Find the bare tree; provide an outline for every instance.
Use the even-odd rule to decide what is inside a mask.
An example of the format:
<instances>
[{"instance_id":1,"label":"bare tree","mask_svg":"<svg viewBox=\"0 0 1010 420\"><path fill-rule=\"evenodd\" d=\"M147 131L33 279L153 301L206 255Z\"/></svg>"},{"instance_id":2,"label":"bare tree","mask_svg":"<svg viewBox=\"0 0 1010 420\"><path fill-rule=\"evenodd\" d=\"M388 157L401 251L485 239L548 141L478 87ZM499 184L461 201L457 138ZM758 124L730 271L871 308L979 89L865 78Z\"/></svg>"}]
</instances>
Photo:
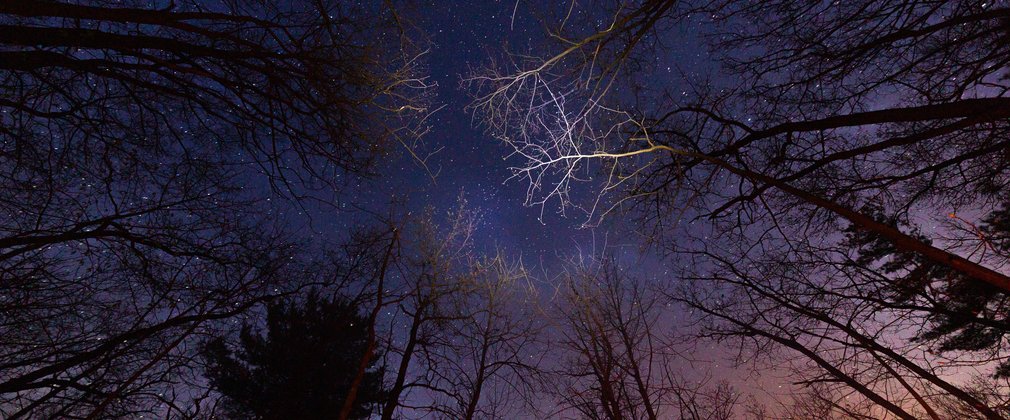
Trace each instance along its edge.
<instances>
[{"instance_id":1,"label":"bare tree","mask_svg":"<svg viewBox=\"0 0 1010 420\"><path fill-rule=\"evenodd\" d=\"M419 72L424 46L411 44L416 32L393 9L371 10L328 1L291 3L283 6L268 2L239 3L224 2L212 8L199 2L174 3L167 9L150 9L139 3L113 6L100 1L82 4L41 1L7 3L0 8L3 24L4 135L10 137L11 156L27 160L76 150L102 156L102 150L138 147L226 162L245 162L261 170L280 191L304 193L303 188L319 188L309 182L324 182L327 187L340 186L339 174L365 173L372 160L394 140L409 144L424 128L413 123L426 113L425 96L427 84Z\"/></svg>"},{"instance_id":2,"label":"bare tree","mask_svg":"<svg viewBox=\"0 0 1010 420\"><path fill-rule=\"evenodd\" d=\"M441 416L460 419L491 418L503 418L530 415L537 402L537 391L543 375L542 366L547 356L541 340L545 322L540 311L539 298L520 262L511 262L500 249L496 254L470 261L471 271L465 288L459 296L463 317L447 324L448 334L440 349L434 349L429 355L429 371L433 379L429 385L437 394L432 409Z\"/></svg>"},{"instance_id":3,"label":"bare tree","mask_svg":"<svg viewBox=\"0 0 1010 420\"><path fill-rule=\"evenodd\" d=\"M610 258L599 261L575 261L563 280L556 314L563 351L557 352L565 358L551 383L562 410L574 410L584 418L599 419L679 418L688 419L728 419L733 417L740 396L725 384L710 386L704 381L689 381L676 367L687 359L670 339L674 337L668 329L661 328L659 320L666 307L664 297L628 274Z\"/></svg>"},{"instance_id":4,"label":"bare tree","mask_svg":"<svg viewBox=\"0 0 1010 420\"><path fill-rule=\"evenodd\" d=\"M477 223L476 214L461 202L460 206L448 215L446 223L440 223L431 209L413 220L403 235L403 244L395 261L396 277L389 287L387 302L391 310L386 318L389 343L387 356L394 366L388 399L381 411L382 419L391 419L399 410L415 408L413 404L404 404L415 392L430 388L430 353L439 351L449 336L447 325L466 316L461 310L459 298L467 286L467 272L465 263L472 255L472 236Z\"/></svg>"},{"instance_id":5,"label":"bare tree","mask_svg":"<svg viewBox=\"0 0 1010 420\"><path fill-rule=\"evenodd\" d=\"M940 393L963 402L979 415L995 419L1005 415L946 378L939 370L988 366L1003 359L1005 312L1000 310L1010 287L1005 250L991 244L996 234L980 219L1003 204L1008 191L1008 97L1006 49L1008 10L1003 2L886 3L866 1L839 3L641 1L566 13L552 25L557 47L544 54L516 56L467 78L476 93L473 107L490 132L512 147L520 160L513 173L529 182L528 204L545 206L550 199L585 210L591 224L620 209L644 223L656 244L691 262L696 270L685 277L706 280L679 296L714 322L711 337L761 337L762 347L783 347L803 355L830 383L841 384L896 417L941 416L932 397ZM664 53L664 25L688 25L699 30L720 63L711 79L670 74L671 85L647 79ZM597 178L601 194L592 204L573 203L568 193L574 182ZM925 343L952 360L941 369L933 365L933 357L913 354ZM913 337L901 330L912 327L929 332ZM589 16L580 28L567 16ZM988 220L1003 221L998 210Z\"/></svg>"},{"instance_id":6,"label":"bare tree","mask_svg":"<svg viewBox=\"0 0 1010 420\"><path fill-rule=\"evenodd\" d=\"M544 325L535 292L521 263L499 250L491 254L484 254L475 249L473 235L480 222L480 214L461 197L457 207L443 216L432 209L404 218L396 240L381 289L372 280L362 296L375 296L376 331L380 333L388 375L387 382L388 396L380 411L382 418L421 416L468 419L528 414L534 410L535 394L541 375L542 350L540 333Z\"/></svg>"},{"instance_id":7,"label":"bare tree","mask_svg":"<svg viewBox=\"0 0 1010 420\"><path fill-rule=\"evenodd\" d=\"M369 173L370 164L398 142L410 145L423 133L427 90L422 71L423 44L408 43L414 30L391 9L354 8L339 2L294 2L280 6L269 2L176 2L161 10L143 2L69 2L25 1L0 4L0 196L0 379L0 409L5 417L121 417L145 414L187 415L210 406L194 356L205 333L228 328L261 302L312 284L338 284L344 281L343 267L296 232L286 215L303 211L310 198L332 204L335 188Z\"/></svg>"},{"instance_id":8,"label":"bare tree","mask_svg":"<svg viewBox=\"0 0 1010 420\"><path fill-rule=\"evenodd\" d=\"M945 418L938 407L956 400L974 418L1003 418L1006 414L990 404L991 399L969 391L958 378L958 372L981 369L1004 358L997 353L989 357L972 357L968 354L940 354L924 344L920 332L928 331L931 317L944 309L912 301L894 299L894 280L862 264L841 262L845 248L813 248L795 240L789 253L780 253L776 259L770 255L724 257L724 252L706 251L695 260L699 264L681 275L695 286L678 288L676 299L698 312L698 318L704 321L700 336L737 346L744 351L737 363L749 362L791 373L793 385L809 388L827 404L844 413L848 404L869 404L858 409L872 417L917 418ZM739 243L738 254L755 243ZM795 354L804 356L798 363Z\"/></svg>"},{"instance_id":9,"label":"bare tree","mask_svg":"<svg viewBox=\"0 0 1010 420\"><path fill-rule=\"evenodd\" d=\"M361 357L344 400L339 415L339 420L348 420L355 406L355 402L358 397L358 393L365 379L368 367L374 363L378 346L376 326L380 312L383 308L386 280L394 250L399 240L399 228L392 227L390 233L389 244L386 248L379 266L373 277L375 285L375 301L367 318L367 338L364 352Z\"/></svg>"}]
</instances>

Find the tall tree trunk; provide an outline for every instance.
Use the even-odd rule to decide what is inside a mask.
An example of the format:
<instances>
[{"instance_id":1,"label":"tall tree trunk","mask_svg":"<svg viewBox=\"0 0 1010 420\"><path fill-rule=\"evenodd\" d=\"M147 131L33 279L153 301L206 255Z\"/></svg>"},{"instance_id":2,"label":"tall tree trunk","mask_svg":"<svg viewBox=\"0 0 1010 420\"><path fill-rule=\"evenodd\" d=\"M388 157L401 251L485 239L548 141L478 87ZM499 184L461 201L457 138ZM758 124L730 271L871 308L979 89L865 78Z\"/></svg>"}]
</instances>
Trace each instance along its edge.
<instances>
[{"instance_id":1,"label":"tall tree trunk","mask_svg":"<svg viewBox=\"0 0 1010 420\"><path fill-rule=\"evenodd\" d=\"M489 310L488 319L485 325L485 329L482 335L481 354L478 366L477 376L474 383L474 388L471 392L464 416L465 420L472 420L475 414L476 408L479 402L487 369L487 357L490 345L488 337L490 333L492 316Z\"/></svg>"},{"instance_id":2,"label":"tall tree trunk","mask_svg":"<svg viewBox=\"0 0 1010 420\"><path fill-rule=\"evenodd\" d=\"M383 409L381 420L391 420L395 410L398 406L399 399L403 390L410 362L417 343L417 338L420 326L424 319L423 312L427 304L421 303L412 318L412 323L407 343L401 358L396 379Z\"/></svg>"},{"instance_id":3,"label":"tall tree trunk","mask_svg":"<svg viewBox=\"0 0 1010 420\"><path fill-rule=\"evenodd\" d=\"M373 357L376 346L376 341L375 324L379 313L383 305L383 298L384 282L390 258L395 245L398 239L399 233L399 229L393 228L392 232L393 236L387 249L377 279L376 303L369 317L367 345L365 353L360 360L356 373L346 396L339 415L339 420L347 420L351 413L359 390L364 378L367 368Z\"/></svg>"}]
</instances>

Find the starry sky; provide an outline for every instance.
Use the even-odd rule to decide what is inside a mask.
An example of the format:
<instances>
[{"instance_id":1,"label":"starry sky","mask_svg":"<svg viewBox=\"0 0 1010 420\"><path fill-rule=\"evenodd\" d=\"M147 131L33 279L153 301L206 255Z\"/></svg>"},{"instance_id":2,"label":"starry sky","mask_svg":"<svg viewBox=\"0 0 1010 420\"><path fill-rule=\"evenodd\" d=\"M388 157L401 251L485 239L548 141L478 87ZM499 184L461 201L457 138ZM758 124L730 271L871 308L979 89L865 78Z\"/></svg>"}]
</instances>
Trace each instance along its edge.
<instances>
[{"instance_id":1,"label":"starry sky","mask_svg":"<svg viewBox=\"0 0 1010 420\"><path fill-rule=\"evenodd\" d=\"M557 202L552 201L546 208L524 206L527 186L526 180L510 179L510 167L522 162L506 159L509 149L484 132L466 109L472 96L460 82L472 69L488 63L489 58L512 52L541 48L546 39L545 28L529 3L511 0L441 1L436 0L416 10L420 26L430 37L431 51L427 61L432 82L437 83L435 103L445 106L430 119L431 131L424 140L426 149L436 152L427 163L437 175L434 180L426 176L424 170L407 155L382 170L364 198L380 213L392 195L405 196L412 212L432 205L440 212L455 208L460 193L464 194L470 206L480 212L482 220L474 238L478 249L500 248L513 258L520 258L544 290L552 288L565 260L577 256L600 256L605 249L636 281L665 283L677 280L669 277L671 261L659 250L646 247L633 231L639 227L618 217L609 217L596 227L584 228L585 215L577 212L559 215ZM706 49L687 23L660 33L662 48L656 48L652 87L679 92L678 75L707 78L713 74L713 66ZM714 357L705 369L719 377L740 379L755 372L739 372L719 363L721 351L710 344L696 362ZM591 185L572 191L572 201L589 202L598 191ZM668 313L662 318L672 326L684 319L682 314ZM546 2L532 7L551 7ZM750 389L739 381L739 389ZM556 6L568 6L564 1Z\"/></svg>"},{"instance_id":2,"label":"starry sky","mask_svg":"<svg viewBox=\"0 0 1010 420\"><path fill-rule=\"evenodd\" d=\"M527 2L481 0L477 1L433 1L412 10L418 25L430 36L431 49L426 60L432 83L436 84L435 106L444 106L430 118L431 131L424 139L424 152L435 152L428 161L429 169L438 176L429 178L422 167L406 155L377 171L382 175L357 193L359 200L377 210L388 204L391 196L406 197L408 208L414 211L433 205L439 211L453 209L461 192L470 206L478 210L483 218L475 239L481 248L500 247L515 256L520 256L527 265L551 266L556 258L587 252L598 252L603 244L614 249L638 250L637 244L626 231L634 226L623 226L619 221L608 220L594 229L582 228L586 216L577 213L559 214L557 204L552 202L544 208L523 206L527 185L523 180L509 180L509 167L520 162L505 159L509 150L484 132L466 109L471 99L470 94L460 83L473 68L488 64L489 57L499 57L507 51L524 51L542 46L546 39L544 25ZM690 38L688 28L678 27L663 35L669 39L660 50L664 55L655 57L657 69L660 75L699 68L704 55L696 40ZM595 192L591 187L575 192L574 201L588 201ZM652 260L647 266L657 268ZM545 4L532 7L551 7Z\"/></svg>"},{"instance_id":3,"label":"starry sky","mask_svg":"<svg viewBox=\"0 0 1010 420\"><path fill-rule=\"evenodd\" d=\"M433 152L427 166L437 176L430 178L419 164L408 156L402 156L390 168L379 168L381 176L364 198L378 208L386 204L392 194L407 197L407 206L414 211L431 205L440 211L454 209L460 194L464 195L469 205L480 212L482 221L476 238L480 247L500 247L528 258L538 259L558 253L568 253L575 245L591 238L593 233L578 227L584 220L574 217L560 217L549 208L541 220L541 208L523 206L527 186L519 180L507 181L511 162L503 159L508 151L480 128L465 108L470 101L469 93L461 85L461 80L474 67L486 64L489 54L501 54L504 45L521 48L537 40L539 28L529 28L532 18L521 9L517 11L514 26L511 18L515 3L488 1L458 2L438 1L417 8L418 24L430 36L431 49L426 59L431 83L437 84L434 102L443 107L428 120L432 130L424 139L422 154Z\"/></svg>"}]
</instances>

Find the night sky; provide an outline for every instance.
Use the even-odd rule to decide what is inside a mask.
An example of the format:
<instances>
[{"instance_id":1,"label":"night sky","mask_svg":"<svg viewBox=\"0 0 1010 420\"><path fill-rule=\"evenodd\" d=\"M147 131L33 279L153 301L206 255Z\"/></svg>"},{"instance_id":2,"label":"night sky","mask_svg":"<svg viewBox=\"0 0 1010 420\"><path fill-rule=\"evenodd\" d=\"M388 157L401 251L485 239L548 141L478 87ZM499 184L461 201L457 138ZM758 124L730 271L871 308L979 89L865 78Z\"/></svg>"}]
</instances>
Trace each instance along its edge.
<instances>
[{"instance_id":1,"label":"night sky","mask_svg":"<svg viewBox=\"0 0 1010 420\"><path fill-rule=\"evenodd\" d=\"M474 67L488 64L489 57L501 57L506 51L519 52L543 46L546 37L543 25L533 14L529 4L505 1L444 2L436 1L413 10L421 27L430 37L431 51L427 58L432 82L437 84L435 100L436 106L445 106L430 119L431 132L424 139L424 152L435 152L427 162L436 179L429 178L420 165L405 154L396 162L378 169L379 177L354 194L369 207L378 211L388 204L391 196L408 197L408 206L412 211L434 205L439 211L454 208L458 196L463 192L470 206L482 212L482 222L476 239L478 246L485 249L496 246L513 255L521 256L527 265L545 265L548 270L556 258L594 250L598 252L604 243L614 250L631 250L638 256L638 243L626 230L635 228L611 217L592 229L583 226L587 220L585 214L573 210L561 216L557 201L550 201L545 208L524 206L527 182L519 179L509 180L509 167L522 162L505 158L509 150L483 131L465 108L471 101L470 93L460 83ZM658 75L672 75L676 70L693 72L704 60L704 48L691 39L687 28L673 28L661 51L668 55L655 57ZM572 193L574 202L588 202L597 191L589 185ZM657 87L670 81L657 77Z\"/></svg>"},{"instance_id":2,"label":"night sky","mask_svg":"<svg viewBox=\"0 0 1010 420\"><path fill-rule=\"evenodd\" d=\"M393 200L410 213L433 207L439 216L456 208L461 193L469 208L480 213L480 223L473 238L477 251L489 252L496 248L521 261L545 297L553 294L568 260L579 258L612 257L639 284L670 284L676 280L670 269L673 263L663 250L647 246L634 231L642 227L615 214L588 228L586 214L569 208L563 216L557 199L549 201L545 207L524 205L528 184L526 179L510 179L510 167L522 164L521 159L506 159L510 149L485 132L467 108L473 96L461 82L472 69L488 64L489 58L544 48L545 28L529 8L531 4L508 1L436 1L411 10L418 25L429 36L430 50L425 63L432 83L436 84L433 107L443 107L429 119L430 132L422 139L423 147L414 152L422 156L432 153L426 162L435 179L409 154L396 151L397 160L377 161L376 176L361 182L360 187L342 191L342 201L360 209L338 214L327 206L315 231L327 240L334 240L360 226L370 224L388 213ZM655 56L654 89L678 89L677 77L711 77L706 47L694 37L690 27L680 26L663 31L659 56ZM724 364L725 352L714 343L705 343L692 361L700 365L681 366L683 375L708 374L731 381L739 390L762 393L782 387L774 372L735 369ZM592 201L599 192L599 184L587 182L572 191L571 201L582 204ZM681 328L688 315L674 312L664 314L660 328L671 331Z\"/></svg>"},{"instance_id":3,"label":"night sky","mask_svg":"<svg viewBox=\"0 0 1010 420\"><path fill-rule=\"evenodd\" d=\"M1006 2L628 2L489 0L186 1L158 0L0 1L0 180L0 337L0 417L136 418L119 412L216 418L218 406L232 418L272 418L304 409L351 419L381 410L384 420L413 414L454 418L508 418L513 409L540 417L642 417L723 418L759 407L780 418L826 418L807 407L921 418L902 407L915 402L932 418L968 418L951 414L976 410L987 418L1010 418L1010 87L1010 8Z\"/></svg>"},{"instance_id":4,"label":"night sky","mask_svg":"<svg viewBox=\"0 0 1010 420\"><path fill-rule=\"evenodd\" d=\"M431 131L424 140L426 149L437 152L428 163L436 179L427 178L422 167L406 155L389 168L378 169L381 176L371 184L376 189L366 194L374 210L381 213L393 195L408 197L408 207L415 212L431 205L440 211L453 210L462 191L470 205L481 213L483 219L474 239L477 247L486 251L497 246L508 255L521 260L543 292L550 293L558 284L557 276L565 267L565 261L578 257L613 257L636 282L668 285L676 281L670 270L672 262L662 249L646 245L634 231L642 227L615 214L588 228L586 213L570 209L562 216L557 199L549 201L546 207L524 205L528 180L510 179L510 166L522 164L521 159L506 159L509 149L486 133L466 108L473 98L461 82L472 68L488 64L489 57L500 57L506 52L523 52L545 47L546 30L526 2L487 1L435 1L417 10L421 28L430 35L431 51L428 61L432 81L437 83L435 102L444 106L431 120ZM700 21L671 28L661 33L662 48L656 48L652 88L677 90L678 77L711 78L713 67L706 48L687 25L704 23ZM706 373L732 382L738 389L760 395L782 389L776 372L733 368L725 365L725 350L712 343L706 343L692 358L701 365L680 367L685 375ZM592 201L599 192L599 184L591 181L572 190L572 202L583 204ZM665 313L660 328L682 328L687 314ZM551 7L545 3L535 7Z\"/></svg>"},{"instance_id":5,"label":"night sky","mask_svg":"<svg viewBox=\"0 0 1010 420\"><path fill-rule=\"evenodd\" d=\"M506 148L487 135L473 122L469 113L464 109L470 100L468 92L459 84L471 67L485 64L489 54L501 54L505 42L511 46L528 45L536 33L528 28L527 16L517 14L515 28L510 30L512 5L503 2L480 1L476 2L434 2L419 11L422 27L431 37L432 49L427 61L432 79L438 85L435 102L445 106L431 119L432 130L424 140L427 149L439 151L432 157L430 169L438 174L435 180L423 176L423 170L409 158L382 181L390 191L408 189L412 205L421 207L431 205L447 210L455 205L457 196L462 192L471 204L483 213L483 222L477 236L482 246L497 245L510 250L523 249L523 253L540 255L571 246L576 237L586 234L577 230L581 221L548 213L543 221L539 220L540 208L523 207L526 185L520 181L505 182L509 175L509 162L502 159L507 152Z\"/></svg>"}]
</instances>

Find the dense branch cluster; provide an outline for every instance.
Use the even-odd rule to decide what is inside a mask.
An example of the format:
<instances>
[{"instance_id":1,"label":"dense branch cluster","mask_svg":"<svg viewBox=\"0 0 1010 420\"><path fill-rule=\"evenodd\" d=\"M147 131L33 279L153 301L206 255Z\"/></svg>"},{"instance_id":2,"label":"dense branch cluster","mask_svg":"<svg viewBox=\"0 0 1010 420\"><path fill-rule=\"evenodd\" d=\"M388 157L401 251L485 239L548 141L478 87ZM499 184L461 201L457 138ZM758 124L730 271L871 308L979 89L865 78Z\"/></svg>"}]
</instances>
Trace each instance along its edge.
<instances>
[{"instance_id":1,"label":"dense branch cluster","mask_svg":"<svg viewBox=\"0 0 1010 420\"><path fill-rule=\"evenodd\" d=\"M962 417L1003 418L1005 412L1006 298L1010 285L1003 219L1010 190L1010 106L1007 56L1010 10L1004 2L688 2L615 2L612 8L583 7L576 2L550 35L558 42L534 59L518 54L508 67L495 62L472 76L475 115L488 131L517 151L517 170L530 184L529 204L543 205L551 199L586 210L590 225L618 210L675 260L680 281L670 285L669 296L699 314L701 337L740 344L751 364L774 347L786 356L800 354L797 384L817 389L805 410L824 402L828 410L845 416ZM665 21L690 28L711 48L715 75L663 73ZM998 383L977 386L950 376L969 366L998 377ZM575 180L588 180L597 193L587 206L571 190ZM572 15L584 16L589 28L608 22L595 31L571 28Z\"/></svg>"},{"instance_id":2,"label":"dense branch cluster","mask_svg":"<svg viewBox=\"0 0 1010 420\"><path fill-rule=\"evenodd\" d=\"M348 218L358 227L328 238L316 231L310 214L342 212L347 186L359 187L401 151L425 166L421 142L435 108L425 62L428 45L402 4L335 1L186 1L25 0L0 2L0 414L5 418L373 418L580 418L595 419L1008 418L1010 409L1010 6L1004 1L847 2L615 0L531 8L547 29L544 42L522 53L509 53L464 76L475 120L507 148L513 178L526 183L525 204L569 216L576 209L587 225L633 230L660 253L661 274L630 268L617 248L544 265L538 279L511 250L484 246L481 213L462 200L454 209L398 207ZM728 358L737 370L788 378L784 394L738 387L709 367ZM709 47L710 64L667 63L685 32Z\"/></svg>"},{"instance_id":3,"label":"dense branch cluster","mask_svg":"<svg viewBox=\"0 0 1010 420\"><path fill-rule=\"evenodd\" d=\"M340 186L368 176L372 162L404 144L411 146L424 131L428 85L422 71L423 44L408 43L412 29L398 22L394 11L348 7L340 2L175 2L158 9L145 2L75 2L19 1L0 4L0 212L0 410L5 418L129 416L147 413L194 414L208 395L194 355L205 335L234 327L236 320L270 298L347 275L293 230L283 216L314 199L330 204Z\"/></svg>"}]
</instances>

